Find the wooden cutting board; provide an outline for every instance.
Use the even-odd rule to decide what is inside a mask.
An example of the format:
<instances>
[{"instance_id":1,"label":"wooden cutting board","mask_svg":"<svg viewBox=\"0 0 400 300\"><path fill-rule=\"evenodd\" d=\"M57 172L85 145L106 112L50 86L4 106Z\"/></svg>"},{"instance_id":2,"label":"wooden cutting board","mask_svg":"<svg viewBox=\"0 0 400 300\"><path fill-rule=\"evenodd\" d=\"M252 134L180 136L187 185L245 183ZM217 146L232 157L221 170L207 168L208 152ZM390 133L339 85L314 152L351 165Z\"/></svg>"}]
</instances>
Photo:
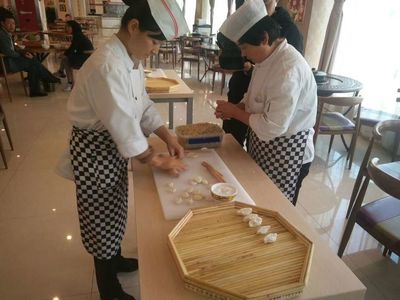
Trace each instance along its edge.
<instances>
[{"instance_id":1,"label":"wooden cutting board","mask_svg":"<svg viewBox=\"0 0 400 300\"><path fill-rule=\"evenodd\" d=\"M156 93L169 92L171 88L175 87L179 85L179 83L177 80L168 78L160 77L147 77L145 83L146 89L148 93Z\"/></svg>"},{"instance_id":2,"label":"wooden cutting board","mask_svg":"<svg viewBox=\"0 0 400 300\"><path fill-rule=\"evenodd\" d=\"M215 151L210 148L205 151L201 150L193 150L189 153L196 157L188 157L183 160L188 165L188 169L178 177L174 177L158 169L153 168L153 174L164 215L166 220L174 220L182 218L190 209L219 204L220 202L212 199L210 192L210 185L217 182L201 164L205 160L224 176L226 182L233 184L239 190L235 200L250 204L254 204L254 202L240 184L222 160ZM175 202L188 188L193 188L206 197L205 199L190 203L183 201L180 205ZM192 181L196 176L200 176L208 181L208 184L200 184L192 185ZM173 182L176 192L172 193L168 184Z\"/></svg>"}]
</instances>

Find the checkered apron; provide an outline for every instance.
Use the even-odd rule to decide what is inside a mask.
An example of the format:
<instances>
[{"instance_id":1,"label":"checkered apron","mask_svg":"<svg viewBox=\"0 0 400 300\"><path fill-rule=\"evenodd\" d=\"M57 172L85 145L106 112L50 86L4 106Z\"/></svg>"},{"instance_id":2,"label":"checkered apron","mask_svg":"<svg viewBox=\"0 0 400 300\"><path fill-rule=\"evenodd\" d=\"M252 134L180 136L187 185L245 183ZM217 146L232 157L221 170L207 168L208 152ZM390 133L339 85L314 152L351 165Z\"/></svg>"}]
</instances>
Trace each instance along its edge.
<instances>
[{"instance_id":1,"label":"checkered apron","mask_svg":"<svg viewBox=\"0 0 400 300\"><path fill-rule=\"evenodd\" d=\"M248 151L250 155L269 177L288 199L292 201L295 194L297 180L303 161L303 157L307 141L309 130L301 131L289 137L281 136L269 141L264 141L258 138L254 131L249 128L249 149Z\"/></svg>"},{"instance_id":2,"label":"checkered apron","mask_svg":"<svg viewBox=\"0 0 400 300\"><path fill-rule=\"evenodd\" d=\"M99 259L109 259L117 254L122 239L124 235L127 217L128 185L128 176L127 169L128 159L123 158L120 154L108 131L98 131L73 127L70 143L70 150L73 170L76 186L77 203L82 241L85 248L89 253Z\"/></svg>"}]
</instances>

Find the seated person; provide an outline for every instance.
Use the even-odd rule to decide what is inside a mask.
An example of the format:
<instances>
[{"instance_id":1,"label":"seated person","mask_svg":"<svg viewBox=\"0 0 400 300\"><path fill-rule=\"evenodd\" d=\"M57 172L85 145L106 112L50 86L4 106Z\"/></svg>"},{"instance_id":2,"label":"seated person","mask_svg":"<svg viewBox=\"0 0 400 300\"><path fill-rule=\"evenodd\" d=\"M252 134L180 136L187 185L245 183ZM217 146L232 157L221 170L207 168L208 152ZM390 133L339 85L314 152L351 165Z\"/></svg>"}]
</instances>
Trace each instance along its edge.
<instances>
[{"instance_id":1,"label":"seated person","mask_svg":"<svg viewBox=\"0 0 400 300\"><path fill-rule=\"evenodd\" d=\"M56 76L65 77L65 72L67 77L68 82L66 87L63 91L71 91L73 83L73 68L79 69L91 54L87 52L94 49L92 44L90 40L83 34L80 24L75 21L71 20L66 22L66 30L68 34L72 34L72 39L71 44L68 49L64 52L64 56L61 62L59 71L55 74Z\"/></svg>"},{"instance_id":2,"label":"seated person","mask_svg":"<svg viewBox=\"0 0 400 300\"><path fill-rule=\"evenodd\" d=\"M25 51L14 46L14 42L11 34L15 31L15 19L13 14L8 9L0 8L0 52L6 56L5 61L5 66L7 71L12 72L25 71L28 73L28 77L30 93L30 97L36 97L47 96L47 94L41 91L40 82L41 80L44 84L53 83L59 83L60 79L54 76L36 59L32 53Z\"/></svg>"}]
</instances>

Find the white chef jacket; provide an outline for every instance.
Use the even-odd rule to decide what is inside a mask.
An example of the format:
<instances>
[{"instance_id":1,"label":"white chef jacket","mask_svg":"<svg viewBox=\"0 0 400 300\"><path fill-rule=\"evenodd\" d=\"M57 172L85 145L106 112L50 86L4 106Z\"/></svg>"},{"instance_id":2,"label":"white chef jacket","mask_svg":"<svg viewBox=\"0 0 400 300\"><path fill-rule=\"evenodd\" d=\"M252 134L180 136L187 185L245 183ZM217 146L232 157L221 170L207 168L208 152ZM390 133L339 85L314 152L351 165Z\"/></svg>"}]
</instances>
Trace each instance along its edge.
<instances>
[{"instance_id":1,"label":"white chef jacket","mask_svg":"<svg viewBox=\"0 0 400 300\"><path fill-rule=\"evenodd\" d=\"M313 161L314 152L313 141L313 127L316 121L317 103L317 86L310 67L301 54L284 39L271 55L262 62L255 65L248 91L242 100L245 104L245 110L250 113L249 126L261 140L268 141L281 136L290 136L300 131L304 130L311 129L308 139L303 160L303 164Z\"/></svg>"},{"instance_id":2,"label":"white chef jacket","mask_svg":"<svg viewBox=\"0 0 400 300\"><path fill-rule=\"evenodd\" d=\"M94 129L99 131L108 130L121 155L126 158L137 156L145 151L148 147L146 136L164 124L163 120L155 108L144 87L144 73L142 65L138 62L135 63L118 37L114 35L108 42L94 52L79 71L75 85L68 100L67 106L69 117L73 125L79 128Z\"/></svg>"}]
</instances>

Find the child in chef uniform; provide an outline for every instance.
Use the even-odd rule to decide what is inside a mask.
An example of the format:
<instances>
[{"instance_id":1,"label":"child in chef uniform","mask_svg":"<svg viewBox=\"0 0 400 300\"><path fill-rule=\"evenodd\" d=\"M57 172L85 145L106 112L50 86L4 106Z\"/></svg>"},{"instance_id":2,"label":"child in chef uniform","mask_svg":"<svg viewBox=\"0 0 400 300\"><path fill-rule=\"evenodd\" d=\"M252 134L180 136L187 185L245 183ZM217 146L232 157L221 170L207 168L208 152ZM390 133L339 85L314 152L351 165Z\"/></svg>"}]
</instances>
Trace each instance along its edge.
<instances>
[{"instance_id":1,"label":"child in chef uniform","mask_svg":"<svg viewBox=\"0 0 400 300\"><path fill-rule=\"evenodd\" d=\"M217 101L216 117L223 119L236 119L249 126L249 142L248 151L251 156L291 202L295 198L298 179L303 166L307 166L313 160L314 150L312 140L317 108L317 87L311 69L301 54L284 39L280 37L280 27L272 18L267 15L263 0L248 0L231 16L225 21L220 30L224 35L239 45L243 55L255 63L255 65L248 91L240 103L236 105L223 101Z\"/></svg>"},{"instance_id":2,"label":"child in chef uniform","mask_svg":"<svg viewBox=\"0 0 400 300\"><path fill-rule=\"evenodd\" d=\"M153 0L123 0L129 7L122 18L120 31L95 52L80 69L75 86L68 100L68 114L73 126L70 142L70 155L76 188L77 202L82 242L85 248L94 258L96 278L101 300L121 299L128 300L135 299L123 291L117 277L117 273L135 271L138 267L137 260L121 257L121 241L124 235L127 218L128 196L128 178L127 167L128 159L133 157L157 167L178 174L186 168L180 159L184 154L183 149L169 133L144 88L144 72L140 61L157 52L162 40L176 38L189 30L174 0L163 1ZM171 156L154 155L153 151L147 140L147 136L153 132L165 142Z\"/></svg>"}]
</instances>

